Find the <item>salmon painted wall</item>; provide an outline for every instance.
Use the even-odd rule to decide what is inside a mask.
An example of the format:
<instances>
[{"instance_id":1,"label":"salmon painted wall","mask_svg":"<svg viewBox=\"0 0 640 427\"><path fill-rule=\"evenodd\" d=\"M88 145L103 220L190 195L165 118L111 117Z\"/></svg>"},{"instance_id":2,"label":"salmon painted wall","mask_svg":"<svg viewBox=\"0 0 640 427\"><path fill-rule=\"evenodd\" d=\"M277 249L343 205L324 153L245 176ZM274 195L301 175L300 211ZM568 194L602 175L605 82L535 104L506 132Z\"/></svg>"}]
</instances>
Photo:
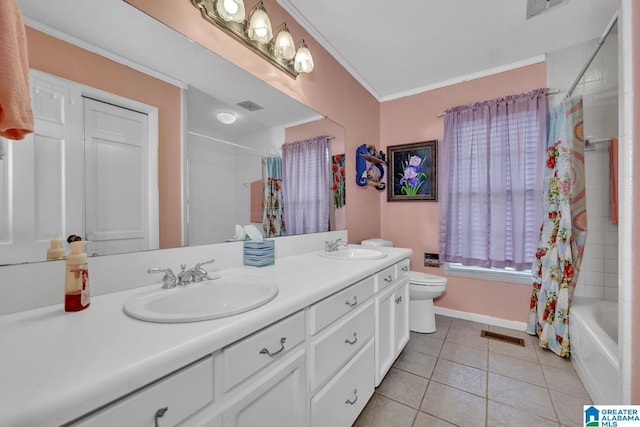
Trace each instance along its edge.
<instances>
[{"instance_id":1,"label":"salmon painted wall","mask_svg":"<svg viewBox=\"0 0 640 427\"><path fill-rule=\"evenodd\" d=\"M159 184L159 243L161 248L167 248L181 246L181 178L180 174L181 106L181 89L98 55L28 27L27 34L30 67L50 74L157 107L159 119Z\"/></svg>"},{"instance_id":2,"label":"salmon painted wall","mask_svg":"<svg viewBox=\"0 0 640 427\"><path fill-rule=\"evenodd\" d=\"M328 119L323 119L291 127L285 129L285 143L289 143L306 139L318 136L327 135L332 137L331 148L332 155L341 154L345 154L345 131L342 126ZM334 210L332 214L331 226L331 230L343 230L347 229L346 217L347 213L347 206Z\"/></svg>"},{"instance_id":3,"label":"salmon painted wall","mask_svg":"<svg viewBox=\"0 0 640 427\"><path fill-rule=\"evenodd\" d=\"M632 375L631 404L640 404L640 334L637 329L640 328L640 285L640 249L634 244L632 258L633 262L632 279L632 307L635 307L632 314L632 333L634 338L632 344ZM632 83L633 99L633 146L637 147L640 140L640 3L630 1L632 10L632 66L634 79ZM633 199L632 206L633 217L637 219L637 214L640 210L640 150L636 148L633 152L633 161L632 165L633 175L632 188L630 192ZM633 242L640 242L640 226L634 221L633 230Z\"/></svg>"},{"instance_id":4,"label":"salmon painted wall","mask_svg":"<svg viewBox=\"0 0 640 427\"><path fill-rule=\"evenodd\" d=\"M433 90L381 104L381 147L385 152L387 146L438 139L441 148L444 129L444 119L436 116L451 107L523 92L546 86L546 71L544 62L525 67ZM412 270L444 275L443 269L423 267L423 252L438 252L438 202L387 202L385 194L381 199L381 237L394 242L395 246L411 248L414 252L410 262ZM531 290L527 285L493 282L449 276L447 292L435 301L437 306L517 321L526 321Z\"/></svg>"},{"instance_id":5,"label":"salmon painted wall","mask_svg":"<svg viewBox=\"0 0 640 427\"><path fill-rule=\"evenodd\" d=\"M355 148L361 144L379 140L379 103L274 0L263 0L272 23L276 24L285 21L295 40L305 39L314 59L315 69L311 74L302 74L293 79L220 29L202 19L200 11L187 1L163 0L126 0L127 2L166 24L262 80L343 126L346 133L347 171L355 171ZM355 172L347 180L347 224L349 240L355 242L380 233L380 216L379 193L373 188L358 188L355 183Z\"/></svg>"}]
</instances>

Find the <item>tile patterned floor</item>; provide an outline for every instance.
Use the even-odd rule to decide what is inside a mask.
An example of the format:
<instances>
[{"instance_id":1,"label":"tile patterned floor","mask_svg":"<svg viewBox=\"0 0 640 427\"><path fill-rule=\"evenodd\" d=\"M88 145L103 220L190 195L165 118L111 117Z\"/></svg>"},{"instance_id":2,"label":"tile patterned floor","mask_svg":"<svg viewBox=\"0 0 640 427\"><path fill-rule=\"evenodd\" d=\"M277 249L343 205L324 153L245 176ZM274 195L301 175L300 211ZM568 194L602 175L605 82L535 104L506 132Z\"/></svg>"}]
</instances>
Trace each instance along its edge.
<instances>
[{"instance_id":1,"label":"tile patterned floor","mask_svg":"<svg viewBox=\"0 0 640 427\"><path fill-rule=\"evenodd\" d=\"M443 316L436 316L437 332L430 334L411 333L410 341L392 367L355 423L355 427L420 427L461 426L465 427L526 426L546 426L567 427L582 426L583 405L592 403L570 362L538 347L534 339L525 333ZM480 337L482 329L524 338L525 348Z\"/></svg>"}]
</instances>

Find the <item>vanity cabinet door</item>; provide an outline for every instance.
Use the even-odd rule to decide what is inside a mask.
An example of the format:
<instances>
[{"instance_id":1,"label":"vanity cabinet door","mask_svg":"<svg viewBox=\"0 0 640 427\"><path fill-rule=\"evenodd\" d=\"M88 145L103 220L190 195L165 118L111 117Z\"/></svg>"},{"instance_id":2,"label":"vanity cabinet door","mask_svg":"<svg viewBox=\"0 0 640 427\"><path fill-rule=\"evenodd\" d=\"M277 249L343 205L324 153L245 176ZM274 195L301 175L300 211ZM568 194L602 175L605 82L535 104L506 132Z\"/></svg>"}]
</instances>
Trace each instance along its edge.
<instances>
[{"instance_id":1,"label":"vanity cabinet door","mask_svg":"<svg viewBox=\"0 0 640 427\"><path fill-rule=\"evenodd\" d=\"M395 349L394 353L395 355L394 359L398 356L408 342L410 337L409 324L409 284L407 283L400 286L394 293L394 315L395 331L394 341Z\"/></svg>"},{"instance_id":2,"label":"vanity cabinet door","mask_svg":"<svg viewBox=\"0 0 640 427\"><path fill-rule=\"evenodd\" d=\"M305 425L306 413L305 393L306 373L305 367L306 363L304 348L299 348L277 364L269 368L269 372L256 381L237 393L223 411L223 427L255 427L259 426L268 427L299 427Z\"/></svg>"},{"instance_id":3,"label":"vanity cabinet door","mask_svg":"<svg viewBox=\"0 0 640 427\"><path fill-rule=\"evenodd\" d=\"M394 336L395 332L394 315L395 303L394 299L395 295L393 287L378 294L375 299L375 309L376 313L375 322L375 385L378 386L393 363L395 359L394 352L395 354Z\"/></svg>"}]
</instances>

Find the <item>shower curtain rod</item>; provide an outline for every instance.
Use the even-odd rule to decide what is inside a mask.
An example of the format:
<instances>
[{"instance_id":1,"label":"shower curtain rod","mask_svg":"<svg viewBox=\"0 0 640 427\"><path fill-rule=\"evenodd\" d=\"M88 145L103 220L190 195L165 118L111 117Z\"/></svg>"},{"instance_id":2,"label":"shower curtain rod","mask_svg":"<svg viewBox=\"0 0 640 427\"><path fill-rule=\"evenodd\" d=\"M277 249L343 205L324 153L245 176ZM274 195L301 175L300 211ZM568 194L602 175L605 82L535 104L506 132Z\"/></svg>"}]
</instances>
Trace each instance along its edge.
<instances>
[{"instance_id":1,"label":"shower curtain rod","mask_svg":"<svg viewBox=\"0 0 640 427\"><path fill-rule=\"evenodd\" d=\"M607 38L613 27L616 23L618 19L618 13L617 10L602 35L599 39L590 57L583 67L580 71L577 77L572 84L566 94L565 99L568 99L572 94L581 79L584 75Z\"/></svg>"},{"instance_id":2,"label":"shower curtain rod","mask_svg":"<svg viewBox=\"0 0 640 427\"><path fill-rule=\"evenodd\" d=\"M253 148L234 143L224 140L203 134L191 131L187 131L188 134L217 142L227 145L252 151L266 155L280 157L280 155L276 153L271 153Z\"/></svg>"},{"instance_id":3,"label":"shower curtain rod","mask_svg":"<svg viewBox=\"0 0 640 427\"><path fill-rule=\"evenodd\" d=\"M551 95L560 93L560 90L558 89L547 88L545 95ZM443 112L436 115L437 118L441 118L445 116L445 112Z\"/></svg>"}]
</instances>

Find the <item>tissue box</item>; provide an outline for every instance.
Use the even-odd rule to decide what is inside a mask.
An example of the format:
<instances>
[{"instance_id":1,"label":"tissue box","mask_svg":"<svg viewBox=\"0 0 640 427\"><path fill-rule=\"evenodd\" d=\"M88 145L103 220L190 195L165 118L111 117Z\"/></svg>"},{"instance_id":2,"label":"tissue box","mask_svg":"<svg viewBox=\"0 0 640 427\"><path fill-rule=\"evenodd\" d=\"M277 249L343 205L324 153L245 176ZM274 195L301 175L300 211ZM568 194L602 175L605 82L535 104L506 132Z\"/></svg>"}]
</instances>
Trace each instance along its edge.
<instances>
[{"instance_id":1,"label":"tissue box","mask_svg":"<svg viewBox=\"0 0 640 427\"><path fill-rule=\"evenodd\" d=\"M243 261L244 265L255 266L260 267L274 264L275 259L274 252L274 240L257 241L249 240L244 242L244 252Z\"/></svg>"}]
</instances>

